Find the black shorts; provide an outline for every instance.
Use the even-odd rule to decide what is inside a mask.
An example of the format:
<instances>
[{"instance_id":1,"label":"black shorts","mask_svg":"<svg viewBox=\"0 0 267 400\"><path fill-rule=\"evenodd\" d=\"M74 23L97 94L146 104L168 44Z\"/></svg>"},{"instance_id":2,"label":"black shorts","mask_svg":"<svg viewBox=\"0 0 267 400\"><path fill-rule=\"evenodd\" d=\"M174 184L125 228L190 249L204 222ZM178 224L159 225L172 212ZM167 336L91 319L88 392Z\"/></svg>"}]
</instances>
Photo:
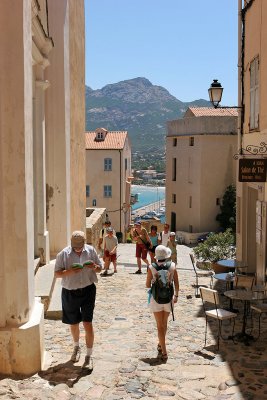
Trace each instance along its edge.
<instances>
[{"instance_id":1,"label":"black shorts","mask_svg":"<svg viewBox=\"0 0 267 400\"><path fill-rule=\"evenodd\" d=\"M62 292L61 296L62 302L62 322L68 324L77 324L82 321L87 322L92 322L93 318L93 313L95 304L96 292L96 287L94 283L84 288L73 290L62 288Z\"/></svg>"},{"instance_id":2,"label":"black shorts","mask_svg":"<svg viewBox=\"0 0 267 400\"><path fill-rule=\"evenodd\" d=\"M154 254L155 254L155 250L157 246L158 245L154 246L150 249L149 248L149 252L153 253Z\"/></svg>"}]
</instances>

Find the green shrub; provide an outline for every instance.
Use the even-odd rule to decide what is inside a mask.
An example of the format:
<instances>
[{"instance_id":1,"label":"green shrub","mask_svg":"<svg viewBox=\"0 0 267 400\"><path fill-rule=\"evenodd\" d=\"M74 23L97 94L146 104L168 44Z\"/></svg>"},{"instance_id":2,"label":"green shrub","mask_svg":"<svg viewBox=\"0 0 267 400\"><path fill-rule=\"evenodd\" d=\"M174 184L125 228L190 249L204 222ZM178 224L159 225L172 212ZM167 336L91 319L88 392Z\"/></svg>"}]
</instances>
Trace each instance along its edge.
<instances>
[{"instance_id":1,"label":"green shrub","mask_svg":"<svg viewBox=\"0 0 267 400\"><path fill-rule=\"evenodd\" d=\"M215 263L221 259L232 258L235 254L235 237L231 229L227 229L225 232L217 233L211 233L205 241L205 242L198 244L193 250L194 253L197 259L200 261Z\"/></svg>"},{"instance_id":2,"label":"green shrub","mask_svg":"<svg viewBox=\"0 0 267 400\"><path fill-rule=\"evenodd\" d=\"M220 207L221 212L216 217L216 219L224 230L228 228L231 228L234 233L236 229L236 189L234 185L229 185L226 189L226 190L223 197L222 203Z\"/></svg>"}]
</instances>

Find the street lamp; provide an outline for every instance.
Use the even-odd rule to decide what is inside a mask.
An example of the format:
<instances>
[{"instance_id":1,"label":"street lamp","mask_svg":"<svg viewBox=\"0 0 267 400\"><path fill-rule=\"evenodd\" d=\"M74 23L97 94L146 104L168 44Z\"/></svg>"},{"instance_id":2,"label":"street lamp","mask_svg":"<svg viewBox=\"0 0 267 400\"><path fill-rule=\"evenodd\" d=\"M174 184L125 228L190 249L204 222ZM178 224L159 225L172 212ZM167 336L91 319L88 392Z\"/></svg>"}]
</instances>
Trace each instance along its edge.
<instances>
[{"instance_id":1,"label":"street lamp","mask_svg":"<svg viewBox=\"0 0 267 400\"><path fill-rule=\"evenodd\" d=\"M219 104L221 101L223 90L223 88L216 78L214 79L210 86L210 88L208 89L210 101L213 105L215 109L216 108L220 105Z\"/></svg>"},{"instance_id":2,"label":"street lamp","mask_svg":"<svg viewBox=\"0 0 267 400\"><path fill-rule=\"evenodd\" d=\"M244 155L249 156L253 156L265 154L267 153L267 143L263 142L260 143L260 146L256 145L248 145L244 148L242 147L243 137L244 110L244 106L241 100L241 106L219 106L219 102L220 104L222 98L223 88L218 80L214 79L210 86L208 90L210 101L213 105L216 110L216 108L225 109L237 109L238 111L239 122L238 135L238 149L239 147L238 153L234 155L234 159L238 159L239 157Z\"/></svg>"},{"instance_id":3,"label":"street lamp","mask_svg":"<svg viewBox=\"0 0 267 400\"><path fill-rule=\"evenodd\" d=\"M221 109L240 109L242 112L243 107L235 106L219 106L219 102L220 103L222 98L223 88L220 83L217 79L214 79L210 86L210 87L208 90L210 101L213 105L215 109L219 107Z\"/></svg>"}]
</instances>

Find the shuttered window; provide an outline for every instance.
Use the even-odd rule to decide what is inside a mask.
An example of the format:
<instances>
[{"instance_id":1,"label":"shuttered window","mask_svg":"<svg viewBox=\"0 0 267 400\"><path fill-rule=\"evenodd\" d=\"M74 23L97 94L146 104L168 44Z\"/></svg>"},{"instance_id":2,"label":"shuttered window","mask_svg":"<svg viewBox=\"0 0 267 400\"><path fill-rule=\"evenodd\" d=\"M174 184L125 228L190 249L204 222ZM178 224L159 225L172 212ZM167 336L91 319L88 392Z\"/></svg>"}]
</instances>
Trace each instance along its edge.
<instances>
[{"instance_id":1,"label":"shuttered window","mask_svg":"<svg viewBox=\"0 0 267 400\"><path fill-rule=\"evenodd\" d=\"M112 197L112 186L110 185L104 185L104 197Z\"/></svg>"},{"instance_id":2,"label":"shuttered window","mask_svg":"<svg viewBox=\"0 0 267 400\"><path fill-rule=\"evenodd\" d=\"M110 158L105 158L104 161L104 170L107 171L111 171L112 169L112 159Z\"/></svg>"},{"instance_id":3,"label":"shuttered window","mask_svg":"<svg viewBox=\"0 0 267 400\"><path fill-rule=\"evenodd\" d=\"M172 161L172 181L176 181L176 158L173 158Z\"/></svg>"}]
</instances>

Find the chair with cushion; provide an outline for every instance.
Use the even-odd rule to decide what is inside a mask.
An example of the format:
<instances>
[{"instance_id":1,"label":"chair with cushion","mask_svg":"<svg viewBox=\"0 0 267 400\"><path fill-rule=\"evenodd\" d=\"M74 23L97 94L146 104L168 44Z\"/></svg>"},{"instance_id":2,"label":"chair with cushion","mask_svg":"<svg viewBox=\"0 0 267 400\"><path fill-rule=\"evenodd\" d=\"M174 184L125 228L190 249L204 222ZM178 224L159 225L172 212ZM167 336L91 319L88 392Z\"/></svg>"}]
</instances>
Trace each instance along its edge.
<instances>
[{"instance_id":1,"label":"chair with cushion","mask_svg":"<svg viewBox=\"0 0 267 400\"><path fill-rule=\"evenodd\" d=\"M200 287L200 293L203 305L206 320L205 333L205 348L207 337L207 326L208 318L212 318L217 320L218 324L217 345L218 351L219 349L220 338L228 340L222 336L222 321L227 320L234 320L232 332L232 339L234 336L235 319L237 316L237 314L226 310L220 307L219 300L219 295L217 290L210 289L208 288Z\"/></svg>"},{"instance_id":2,"label":"chair with cushion","mask_svg":"<svg viewBox=\"0 0 267 400\"><path fill-rule=\"evenodd\" d=\"M190 254L190 257L194 271L196 279L195 290L195 297L199 297L199 289L200 285L199 284L198 279L204 277L209 277L210 279L210 288L214 287L213 286L213 279L214 271L210 270L202 270L198 268L197 268L193 254Z\"/></svg>"}]
</instances>

